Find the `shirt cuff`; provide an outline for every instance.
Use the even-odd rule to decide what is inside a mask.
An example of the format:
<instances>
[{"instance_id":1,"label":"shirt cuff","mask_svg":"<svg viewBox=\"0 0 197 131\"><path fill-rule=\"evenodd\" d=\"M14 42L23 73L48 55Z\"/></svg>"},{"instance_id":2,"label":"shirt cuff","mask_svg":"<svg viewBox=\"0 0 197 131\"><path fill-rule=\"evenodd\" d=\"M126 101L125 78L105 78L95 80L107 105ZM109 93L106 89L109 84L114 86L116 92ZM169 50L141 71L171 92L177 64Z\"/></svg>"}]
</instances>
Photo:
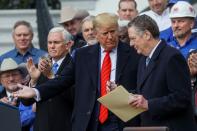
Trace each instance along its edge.
<instances>
[{"instance_id":1,"label":"shirt cuff","mask_svg":"<svg viewBox=\"0 0 197 131\"><path fill-rule=\"evenodd\" d=\"M36 95L34 98L38 103L41 99L41 97L39 91L35 88L31 88L35 91Z\"/></svg>"},{"instance_id":2,"label":"shirt cuff","mask_svg":"<svg viewBox=\"0 0 197 131\"><path fill-rule=\"evenodd\" d=\"M29 86L30 88L34 87L38 84L36 83L32 84L31 80L30 79Z\"/></svg>"}]
</instances>

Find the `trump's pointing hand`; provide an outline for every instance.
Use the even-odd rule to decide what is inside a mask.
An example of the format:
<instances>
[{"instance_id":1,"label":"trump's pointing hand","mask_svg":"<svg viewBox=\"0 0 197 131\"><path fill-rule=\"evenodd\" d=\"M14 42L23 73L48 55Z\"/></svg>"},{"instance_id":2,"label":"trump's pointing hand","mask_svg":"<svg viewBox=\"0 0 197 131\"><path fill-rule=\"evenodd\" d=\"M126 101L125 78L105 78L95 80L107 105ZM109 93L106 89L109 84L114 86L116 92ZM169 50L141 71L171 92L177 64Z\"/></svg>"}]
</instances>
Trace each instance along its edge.
<instances>
[{"instance_id":1,"label":"trump's pointing hand","mask_svg":"<svg viewBox=\"0 0 197 131\"><path fill-rule=\"evenodd\" d=\"M15 97L22 98L34 98L36 95L36 93L34 89L24 85L18 84L16 85L21 89L13 93L14 98Z\"/></svg>"}]
</instances>

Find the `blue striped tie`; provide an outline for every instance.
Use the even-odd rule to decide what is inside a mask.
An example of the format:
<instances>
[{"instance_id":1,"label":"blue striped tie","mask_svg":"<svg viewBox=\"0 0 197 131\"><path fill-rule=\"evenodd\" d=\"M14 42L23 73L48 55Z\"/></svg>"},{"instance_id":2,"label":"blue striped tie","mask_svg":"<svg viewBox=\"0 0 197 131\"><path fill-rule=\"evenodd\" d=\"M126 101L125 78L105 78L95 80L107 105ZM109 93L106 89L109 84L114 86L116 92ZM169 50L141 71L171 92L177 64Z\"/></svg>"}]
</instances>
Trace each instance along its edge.
<instances>
[{"instance_id":1,"label":"blue striped tie","mask_svg":"<svg viewBox=\"0 0 197 131\"><path fill-rule=\"evenodd\" d=\"M57 72L58 68L58 64L56 63L54 63L52 67L52 72L53 70L54 76Z\"/></svg>"},{"instance_id":2,"label":"blue striped tie","mask_svg":"<svg viewBox=\"0 0 197 131\"><path fill-rule=\"evenodd\" d=\"M146 67L147 67L150 61L150 57L147 57L146 60Z\"/></svg>"}]
</instances>

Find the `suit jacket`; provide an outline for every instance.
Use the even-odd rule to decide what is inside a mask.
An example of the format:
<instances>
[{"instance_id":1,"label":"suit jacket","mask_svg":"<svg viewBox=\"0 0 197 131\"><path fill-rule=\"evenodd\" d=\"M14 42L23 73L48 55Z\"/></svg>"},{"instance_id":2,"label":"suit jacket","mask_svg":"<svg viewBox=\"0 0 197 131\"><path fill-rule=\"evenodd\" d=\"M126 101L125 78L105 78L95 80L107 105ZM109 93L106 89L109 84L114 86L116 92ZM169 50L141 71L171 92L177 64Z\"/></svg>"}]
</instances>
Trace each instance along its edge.
<instances>
[{"instance_id":1,"label":"suit jacket","mask_svg":"<svg viewBox=\"0 0 197 131\"><path fill-rule=\"evenodd\" d=\"M4 97L7 97L6 90L3 88L2 92L0 92L0 99Z\"/></svg>"},{"instance_id":2,"label":"suit jacket","mask_svg":"<svg viewBox=\"0 0 197 131\"><path fill-rule=\"evenodd\" d=\"M34 127L34 131L71 131L71 118L73 106L73 92L71 87L68 91L65 91L58 95L46 101L43 101L37 102L36 115L36 117ZM68 54L62 62L56 74L57 75L59 75L66 65L67 65L71 62L71 58L69 54ZM38 85L43 83L47 81L48 80L46 77L42 76L39 78Z\"/></svg>"},{"instance_id":3,"label":"suit jacket","mask_svg":"<svg viewBox=\"0 0 197 131\"><path fill-rule=\"evenodd\" d=\"M59 130L64 131L71 131L71 118L73 106L73 88L71 88L67 91L65 91L58 95L48 100L44 101L37 102L36 109L36 116L34 124L34 131L55 131ZM71 56L69 55L68 54L62 62L56 74L56 76L58 76L64 68L66 66L71 62ZM34 100L36 99L31 99L25 100L27 99L22 99L22 103L25 105L30 105L37 101ZM41 75L38 80L38 82L37 84L39 85L49 80L47 78L42 75Z\"/></svg>"},{"instance_id":4,"label":"suit jacket","mask_svg":"<svg viewBox=\"0 0 197 131\"><path fill-rule=\"evenodd\" d=\"M71 48L71 52L76 49L82 47L86 45L86 43L83 37L82 33L78 33L77 35L73 36L74 44Z\"/></svg>"},{"instance_id":5,"label":"suit jacket","mask_svg":"<svg viewBox=\"0 0 197 131\"><path fill-rule=\"evenodd\" d=\"M168 126L170 129L170 131L197 131L196 126L194 120L194 116L192 108L191 99L191 90L190 77L188 67L186 62L181 53L177 50L169 46L163 41L158 45L147 67L145 65L145 57L140 58L139 67L137 82L137 89L138 93L143 95L148 101L149 110L141 114L141 124L144 126Z\"/></svg>"},{"instance_id":6,"label":"suit jacket","mask_svg":"<svg viewBox=\"0 0 197 131\"><path fill-rule=\"evenodd\" d=\"M43 100L51 97L52 96L57 94L63 90L67 90L74 82L75 84L75 89L74 106L72 120L72 131L84 131L88 130L92 131L96 131L97 129L96 125L98 124L98 116L93 117L94 113L94 107L98 104L97 99L100 95L99 96L100 70L100 43L95 45L86 47L76 50L75 56L73 62L63 70L61 76L46 83L42 85L37 87ZM123 85L129 92L134 92L136 88L137 72L137 68L138 64L139 56L136 51L127 44L119 42L117 49L117 54L116 77L116 83ZM122 124L120 121L120 125ZM90 124L91 121L91 126Z\"/></svg>"}]
</instances>

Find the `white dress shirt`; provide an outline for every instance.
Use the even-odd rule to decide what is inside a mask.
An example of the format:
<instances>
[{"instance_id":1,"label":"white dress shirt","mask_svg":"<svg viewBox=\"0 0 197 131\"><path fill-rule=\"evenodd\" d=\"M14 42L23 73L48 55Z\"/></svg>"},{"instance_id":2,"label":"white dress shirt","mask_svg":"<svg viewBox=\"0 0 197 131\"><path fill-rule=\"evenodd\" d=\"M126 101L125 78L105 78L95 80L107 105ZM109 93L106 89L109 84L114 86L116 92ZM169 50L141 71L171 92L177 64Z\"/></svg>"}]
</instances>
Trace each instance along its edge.
<instances>
[{"instance_id":1,"label":"white dress shirt","mask_svg":"<svg viewBox=\"0 0 197 131\"><path fill-rule=\"evenodd\" d=\"M57 70L58 70L62 62L66 56L62 58L57 61L55 61L52 57L52 65L55 63L59 64L58 65Z\"/></svg>"},{"instance_id":2,"label":"white dress shirt","mask_svg":"<svg viewBox=\"0 0 197 131\"><path fill-rule=\"evenodd\" d=\"M116 68L117 54L117 48L116 48L112 49L112 51L110 53L111 64L111 68L110 81L116 82L115 81L116 72ZM101 70L102 66L101 68L103 61L106 54L107 53L103 50L105 49L101 47L101 60L100 64L101 62L100 67Z\"/></svg>"}]
</instances>

